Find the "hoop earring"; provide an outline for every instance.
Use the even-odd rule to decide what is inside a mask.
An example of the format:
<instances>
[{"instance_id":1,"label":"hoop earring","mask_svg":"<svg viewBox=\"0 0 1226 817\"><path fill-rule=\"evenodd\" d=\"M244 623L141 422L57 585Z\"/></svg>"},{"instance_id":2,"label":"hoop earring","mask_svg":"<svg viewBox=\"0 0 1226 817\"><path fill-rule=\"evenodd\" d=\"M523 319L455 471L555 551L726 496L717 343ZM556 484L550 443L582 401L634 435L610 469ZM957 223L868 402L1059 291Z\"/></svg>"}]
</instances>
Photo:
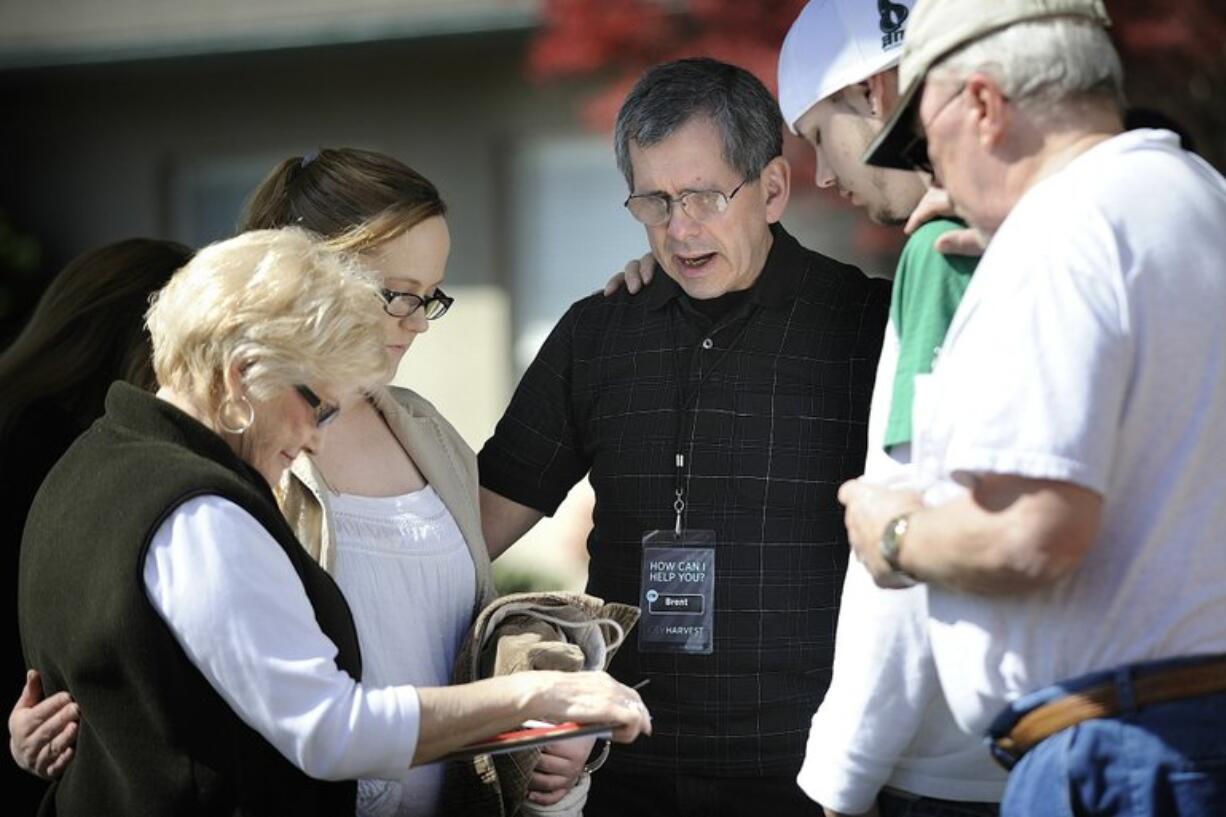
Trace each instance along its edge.
<instances>
[{"instance_id":1,"label":"hoop earring","mask_svg":"<svg viewBox=\"0 0 1226 817\"><path fill-rule=\"evenodd\" d=\"M223 400L219 408L218 421L221 428L225 431L232 434L241 435L251 426L255 418L255 409L244 395L237 400L228 397ZM234 422L235 412L236 409L241 416Z\"/></svg>"}]
</instances>

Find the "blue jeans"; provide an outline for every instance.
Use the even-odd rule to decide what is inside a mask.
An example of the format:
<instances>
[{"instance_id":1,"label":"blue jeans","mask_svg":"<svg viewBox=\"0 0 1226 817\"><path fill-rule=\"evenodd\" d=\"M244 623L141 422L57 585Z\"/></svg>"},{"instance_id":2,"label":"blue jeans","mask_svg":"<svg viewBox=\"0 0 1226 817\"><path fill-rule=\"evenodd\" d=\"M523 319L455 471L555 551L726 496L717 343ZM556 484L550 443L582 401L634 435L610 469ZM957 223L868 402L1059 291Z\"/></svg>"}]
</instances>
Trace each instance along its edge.
<instances>
[{"instance_id":1,"label":"blue jeans","mask_svg":"<svg viewBox=\"0 0 1226 817\"><path fill-rule=\"evenodd\" d=\"M1005 735L1023 714L1070 692L1114 680L1122 710L1116 717L1084 721L1051 736L1030 750L1010 771L1000 817L1072 817L1076 815L1117 815L1127 817L1221 817L1226 814L1226 692L1140 707L1132 706L1131 673L1206 659L1201 657L1158 662L1088 675L1028 695L1013 704L992 724L991 736Z\"/></svg>"}]
</instances>

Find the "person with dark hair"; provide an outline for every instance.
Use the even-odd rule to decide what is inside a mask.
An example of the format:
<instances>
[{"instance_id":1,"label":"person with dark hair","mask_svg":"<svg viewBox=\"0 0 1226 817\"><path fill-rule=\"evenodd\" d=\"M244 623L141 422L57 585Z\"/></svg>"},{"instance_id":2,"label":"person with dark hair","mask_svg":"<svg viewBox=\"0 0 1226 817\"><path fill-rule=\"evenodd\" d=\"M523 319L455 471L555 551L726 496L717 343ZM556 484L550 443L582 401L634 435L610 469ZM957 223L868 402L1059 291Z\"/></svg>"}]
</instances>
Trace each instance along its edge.
<instances>
[{"instance_id":1,"label":"person with dark hair","mask_svg":"<svg viewBox=\"0 0 1226 817\"><path fill-rule=\"evenodd\" d=\"M655 260L667 274L641 294L593 295L574 304L557 325L520 382L509 408L479 456L486 535L493 555L557 507L572 485L589 473L596 500L589 549L589 591L602 598L643 607L636 645L626 644L613 659L612 672L623 681L651 680L643 693L655 716L654 738L628 750L617 748L593 783L585 815L812 814L814 806L794 783L803 757L809 719L829 683L838 592L848 551L835 486L858 471L865 454L865 422L890 294L888 285L802 247L778 224L788 202L791 169L782 155L782 120L773 96L755 77L740 68L709 59L686 59L654 67L630 91L617 118L614 149L630 192L624 206L644 226Z\"/></svg>"},{"instance_id":2,"label":"person with dark hair","mask_svg":"<svg viewBox=\"0 0 1226 817\"><path fill-rule=\"evenodd\" d=\"M103 412L104 396L113 381L122 380L149 391L154 385L149 343L141 320L149 299L193 253L186 247L173 242L139 238L116 242L85 253L70 262L48 285L27 324L0 356L0 496L4 504L0 517L0 541L4 548L4 624L11 645L18 643L17 608L17 571L20 540L31 501L47 473L76 437ZM46 785L4 763L6 802L20 811L33 813ZM61 694L21 713L48 733L58 733L73 710L65 710L69 696ZM31 769L44 778L58 774L71 756L75 726L59 739L63 751L53 752L49 742L39 744L45 749L28 760ZM19 650L13 650L8 663L14 678L27 675L21 702L32 703L42 697L41 677L27 668Z\"/></svg>"}]
</instances>

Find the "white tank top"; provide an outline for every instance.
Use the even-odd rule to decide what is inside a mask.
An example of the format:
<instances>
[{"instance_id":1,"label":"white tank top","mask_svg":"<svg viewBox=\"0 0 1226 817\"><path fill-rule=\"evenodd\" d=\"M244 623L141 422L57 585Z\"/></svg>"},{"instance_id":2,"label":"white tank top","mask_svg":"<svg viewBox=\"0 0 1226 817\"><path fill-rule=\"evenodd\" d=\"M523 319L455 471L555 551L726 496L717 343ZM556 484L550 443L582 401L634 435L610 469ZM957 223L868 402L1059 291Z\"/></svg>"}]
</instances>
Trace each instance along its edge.
<instances>
[{"instance_id":1,"label":"white tank top","mask_svg":"<svg viewBox=\"0 0 1226 817\"><path fill-rule=\"evenodd\" d=\"M363 684L380 685L447 686L458 648L471 623L475 593L475 575L471 555L456 522L432 487L428 486L411 494L389 497L369 497L344 494L330 495L336 538L335 577L351 608L359 636L363 662ZM359 780L358 817L399 817L438 814L445 765L435 764L409 770L397 781Z\"/></svg>"}]
</instances>

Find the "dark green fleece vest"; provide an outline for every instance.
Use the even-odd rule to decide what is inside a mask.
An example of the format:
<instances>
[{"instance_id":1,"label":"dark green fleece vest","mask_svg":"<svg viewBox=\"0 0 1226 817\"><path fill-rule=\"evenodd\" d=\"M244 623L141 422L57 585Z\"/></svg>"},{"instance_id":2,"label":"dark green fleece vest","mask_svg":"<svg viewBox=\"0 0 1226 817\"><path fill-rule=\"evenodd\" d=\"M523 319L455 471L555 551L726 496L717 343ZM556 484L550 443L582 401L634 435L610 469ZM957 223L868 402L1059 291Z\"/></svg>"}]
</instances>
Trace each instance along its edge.
<instances>
[{"instance_id":1,"label":"dark green fleece vest","mask_svg":"<svg viewBox=\"0 0 1226 817\"><path fill-rule=\"evenodd\" d=\"M220 495L245 509L268 531L289 557L313 606L321 629L338 647L337 665L360 679L361 661L352 615L337 585L300 547L261 476L239 459L217 435L169 404L119 382L108 393L106 414L79 438L50 473L31 509L23 537L18 602L23 643L29 664L42 672L47 694L66 689L81 706L82 720L75 758L43 803L42 814L85 815L353 815L356 784L322 782L307 777L237 717L190 661L147 597L142 574L152 534L175 508L197 495ZM218 609L217 616L240 615L238 611Z\"/></svg>"}]
</instances>

